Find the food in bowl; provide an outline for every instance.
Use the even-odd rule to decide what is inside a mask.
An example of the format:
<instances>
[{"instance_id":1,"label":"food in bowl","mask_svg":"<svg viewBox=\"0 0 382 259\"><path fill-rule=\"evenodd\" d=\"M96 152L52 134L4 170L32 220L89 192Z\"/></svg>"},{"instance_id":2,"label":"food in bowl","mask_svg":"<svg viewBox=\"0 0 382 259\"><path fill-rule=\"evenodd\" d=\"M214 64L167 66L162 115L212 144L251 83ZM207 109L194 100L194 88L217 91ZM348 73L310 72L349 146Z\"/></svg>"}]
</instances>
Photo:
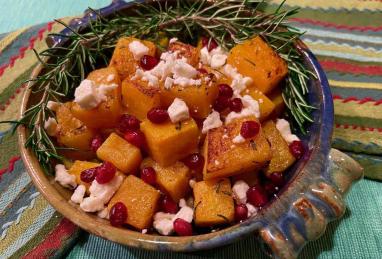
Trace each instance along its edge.
<instances>
[{"instance_id":1,"label":"food in bowl","mask_svg":"<svg viewBox=\"0 0 382 259\"><path fill-rule=\"evenodd\" d=\"M245 220L266 205L270 198L275 195L285 182L284 173L305 152L302 143L297 136L291 133L289 122L282 117L283 102L276 101L281 98L280 84L289 72L286 63L260 36L254 37L234 46L229 52L221 47L214 39L202 35L196 47L171 37L166 48L159 50L153 42L132 37L123 37L118 40L108 67L93 70L75 89L74 99L63 103L53 102L48 103L55 115L46 120L45 127L48 133L59 145L77 150L66 152L67 166L57 163L55 180L65 187L74 189L70 202L78 204L80 209L107 219L114 226L121 227L126 226L147 233L156 232L163 235L190 235L210 229L229 225Z\"/></svg>"}]
</instances>

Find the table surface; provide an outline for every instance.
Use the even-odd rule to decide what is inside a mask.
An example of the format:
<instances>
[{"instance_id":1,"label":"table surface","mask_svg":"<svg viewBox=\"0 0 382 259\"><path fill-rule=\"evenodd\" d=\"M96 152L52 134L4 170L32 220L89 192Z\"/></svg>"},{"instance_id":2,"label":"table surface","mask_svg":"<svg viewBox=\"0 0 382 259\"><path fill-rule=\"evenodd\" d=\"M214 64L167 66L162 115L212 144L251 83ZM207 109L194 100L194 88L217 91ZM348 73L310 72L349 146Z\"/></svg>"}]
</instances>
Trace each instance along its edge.
<instances>
[{"instance_id":1,"label":"table surface","mask_svg":"<svg viewBox=\"0 0 382 259\"><path fill-rule=\"evenodd\" d=\"M355 185L347 198L349 202L348 209L343 219L330 224L323 237L307 246L303 251L301 258L375 258L382 257L381 251L382 247L382 218L381 214L382 202L382 187L380 182L363 180ZM23 27L52 20L59 17L78 15L89 6L97 8L107 5L111 0L80 1L76 0L33 0L24 0L10 1L0 0L0 33L8 32ZM250 239L242 241L229 247L191 255L180 254L176 255L164 253L159 254L131 249L102 239L91 235L83 235L67 257L72 258L104 258L118 255L133 258L149 257L153 256L162 258L202 258L217 257L234 258L243 249L254 243ZM246 258L252 258L259 257L259 249L255 247L245 254Z\"/></svg>"}]
</instances>

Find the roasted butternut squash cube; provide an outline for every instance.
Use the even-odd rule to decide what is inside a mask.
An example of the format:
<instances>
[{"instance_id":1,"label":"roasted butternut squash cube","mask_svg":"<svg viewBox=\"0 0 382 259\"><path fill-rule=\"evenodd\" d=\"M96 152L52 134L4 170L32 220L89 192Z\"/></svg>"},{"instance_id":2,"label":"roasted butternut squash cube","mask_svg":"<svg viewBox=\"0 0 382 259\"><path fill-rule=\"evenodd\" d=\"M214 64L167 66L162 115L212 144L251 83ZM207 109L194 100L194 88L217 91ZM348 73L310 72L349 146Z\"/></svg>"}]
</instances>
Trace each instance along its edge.
<instances>
[{"instance_id":1,"label":"roasted butternut squash cube","mask_svg":"<svg viewBox=\"0 0 382 259\"><path fill-rule=\"evenodd\" d=\"M145 45L149 50L147 55L155 56L156 52L156 47L154 43L149 41L141 40L137 39L133 37L123 37L118 40L111 60L109 66L112 66L116 68L122 80L131 75L135 74L136 68L140 63L140 61L135 59L133 54L129 48L129 44L134 41L138 41Z\"/></svg>"},{"instance_id":2,"label":"roasted butternut squash cube","mask_svg":"<svg viewBox=\"0 0 382 259\"><path fill-rule=\"evenodd\" d=\"M195 225L205 227L211 226L231 223L234 219L234 204L232 196L231 184L229 178L221 178L223 179L218 179L202 181L198 182L194 185L193 191L194 195L194 201Z\"/></svg>"},{"instance_id":3,"label":"roasted butternut squash cube","mask_svg":"<svg viewBox=\"0 0 382 259\"><path fill-rule=\"evenodd\" d=\"M168 50L174 52L178 51L178 56L186 58L188 63L193 66L194 66L195 68L199 61L199 50L193 46L188 44L183 43L179 41L174 41L176 42L171 42L168 47Z\"/></svg>"},{"instance_id":4,"label":"roasted butternut squash cube","mask_svg":"<svg viewBox=\"0 0 382 259\"><path fill-rule=\"evenodd\" d=\"M101 164L99 163L97 163L85 161L76 160L73 164L68 171L70 174L75 175L76 179L76 183L79 185L84 185L86 188L87 193L89 188L91 184L92 183L88 183L81 181L80 175L81 177L81 172L88 169L97 167Z\"/></svg>"},{"instance_id":5,"label":"roasted butternut squash cube","mask_svg":"<svg viewBox=\"0 0 382 259\"><path fill-rule=\"evenodd\" d=\"M285 109L285 105L284 100L282 96L282 92L281 89L277 88L274 90L268 95L275 107L271 115L270 114L270 118L277 118L281 116L279 115L282 115Z\"/></svg>"},{"instance_id":6,"label":"roasted butternut squash cube","mask_svg":"<svg viewBox=\"0 0 382 259\"><path fill-rule=\"evenodd\" d=\"M113 132L98 149L97 154L98 158L104 161L107 161L111 163L118 169L123 173L128 174L135 173L139 166L142 160L142 156L140 150L135 146L131 144Z\"/></svg>"},{"instance_id":7,"label":"roasted butternut squash cube","mask_svg":"<svg viewBox=\"0 0 382 259\"><path fill-rule=\"evenodd\" d=\"M268 118L275 108L275 106L271 100L265 95L261 92L255 88L250 88L246 90L245 89L245 94L250 95L254 100L258 101L259 105L260 113L260 121L263 121Z\"/></svg>"},{"instance_id":8,"label":"roasted butternut squash cube","mask_svg":"<svg viewBox=\"0 0 382 259\"><path fill-rule=\"evenodd\" d=\"M185 157L189 154L196 151L199 141L199 130L196 122L192 119L174 124L169 121L161 124L155 124L146 119L141 124L141 129L145 136L151 157L162 166L168 166Z\"/></svg>"},{"instance_id":9,"label":"roasted butternut squash cube","mask_svg":"<svg viewBox=\"0 0 382 259\"><path fill-rule=\"evenodd\" d=\"M64 146L77 149L81 151L86 151L90 150L90 141L94 138L95 132L91 129L86 126L83 122L74 117L71 111L71 107L73 106L73 102L67 102L66 104L60 105L56 112L56 118L58 123L57 130L57 141Z\"/></svg>"},{"instance_id":10,"label":"roasted butternut squash cube","mask_svg":"<svg viewBox=\"0 0 382 259\"><path fill-rule=\"evenodd\" d=\"M265 166L267 162L271 159L271 152L270 147L262 131L262 129L254 138L246 139L240 143L235 143L234 140L240 133L242 122L250 120L256 120L256 117L247 117L245 118L237 119L226 125L208 131L204 145L203 151L204 149L205 164L203 172L204 180L209 179L233 176L242 173L258 170Z\"/></svg>"},{"instance_id":11,"label":"roasted butternut squash cube","mask_svg":"<svg viewBox=\"0 0 382 259\"><path fill-rule=\"evenodd\" d=\"M96 86L105 85L110 85L114 84L118 86L118 87L106 94L107 98L104 102L100 103L98 107L88 110L84 109L76 103L72 104L71 110L73 114L76 118L80 120L87 126L91 128L110 128L115 127L122 113L121 96L121 82L117 70L113 67L109 67L96 70L90 73L87 78L88 79L94 82Z\"/></svg>"},{"instance_id":12,"label":"roasted butternut squash cube","mask_svg":"<svg viewBox=\"0 0 382 259\"><path fill-rule=\"evenodd\" d=\"M145 119L149 110L155 107L159 107L161 103L160 98L161 98L159 94L160 90L158 87L149 87L148 82L140 80L133 80L127 77L122 84L122 93L123 103L126 108L128 113L135 116L141 120Z\"/></svg>"},{"instance_id":13,"label":"roasted butternut squash cube","mask_svg":"<svg viewBox=\"0 0 382 259\"><path fill-rule=\"evenodd\" d=\"M271 146L272 158L268 166L265 171L266 175L276 172L284 172L288 168L295 162L295 158L290 151L288 143L284 140L282 136L276 127L275 123L270 120L263 124L263 130L264 134Z\"/></svg>"},{"instance_id":14,"label":"roasted butternut squash cube","mask_svg":"<svg viewBox=\"0 0 382 259\"><path fill-rule=\"evenodd\" d=\"M172 103L175 98L180 98L186 103L189 108L190 113L192 117L200 119L205 119L211 111L213 102L214 102L218 95L218 87L214 80L216 80L212 73L205 75L201 75L201 85L188 86L184 87L177 85L173 85L171 88L167 89L163 86L161 86L161 101L164 106L168 106Z\"/></svg>"},{"instance_id":15,"label":"roasted butternut squash cube","mask_svg":"<svg viewBox=\"0 0 382 259\"><path fill-rule=\"evenodd\" d=\"M254 38L247 40L240 44L239 44L232 48L227 59L227 63L237 68L238 72L243 75L251 77L253 80L253 86L260 90L262 93L267 94L284 79L288 71L286 63L261 37L258 36Z\"/></svg>"},{"instance_id":16,"label":"roasted butternut squash cube","mask_svg":"<svg viewBox=\"0 0 382 259\"><path fill-rule=\"evenodd\" d=\"M161 191L170 195L171 198L176 202L177 202L187 194L190 188L189 186L190 174L189 168L182 163L178 161L171 165L165 167L161 166L156 162L150 158L146 158L141 165L141 169L148 167L153 167L156 172L156 181Z\"/></svg>"},{"instance_id":17,"label":"roasted butternut squash cube","mask_svg":"<svg viewBox=\"0 0 382 259\"><path fill-rule=\"evenodd\" d=\"M125 223L130 225L135 228L140 230L149 228L151 225L153 216L157 209L158 201L160 197L159 191L154 188L140 179L132 175L128 175L125 179L120 187L109 203L108 207L109 211L115 203L122 202L126 206L128 213Z\"/></svg>"}]
</instances>

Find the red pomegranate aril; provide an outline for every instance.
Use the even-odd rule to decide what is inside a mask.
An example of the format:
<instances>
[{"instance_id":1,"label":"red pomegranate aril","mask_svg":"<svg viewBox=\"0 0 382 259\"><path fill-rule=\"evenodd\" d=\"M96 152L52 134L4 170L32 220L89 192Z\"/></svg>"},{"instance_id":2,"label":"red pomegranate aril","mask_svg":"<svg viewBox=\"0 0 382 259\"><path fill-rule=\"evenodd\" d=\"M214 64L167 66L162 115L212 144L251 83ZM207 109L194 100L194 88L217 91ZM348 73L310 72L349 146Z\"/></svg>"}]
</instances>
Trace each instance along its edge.
<instances>
[{"instance_id":1,"label":"red pomegranate aril","mask_svg":"<svg viewBox=\"0 0 382 259\"><path fill-rule=\"evenodd\" d=\"M246 205L244 204L240 204L235 206L235 218L236 222L239 222L248 218L248 209Z\"/></svg>"},{"instance_id":2,"label":"red pomegranate aril","mask_svg":"<svg viewBox=\"0 0 382 259\"><path fill-rule=\"evenodd\" d=\"M278 172L275 172L267 176L267 177L275 186L280 187L283 185L284 185L284 177L282 173Z\"/></svg>"},{"instance_id":3,"label":"red pomegranate aril","mask_svg":"<svg viewBox=\"0 0 382 259\"><path fill-rule=\"evenodd\" d=\"M156 183L156 172L154 168L152 167L146 167L141 170L141 179L147 183L151 185L155 185Z\"/></svg>"},{"instance_id":4,"label":"red pomegranate aril","mask_svg":"<svg viewBox=\"0 0 382 259\"><path fill-rule=\"evenodd\" d=\"M140 66L145 70L150 70L154 68L159 62L159 58L158 60L156 57L148 55L144 55L140 60Z\"/></svg>"},{"instance_id":5,"label":"red pomegranate aril","mask_svg":"<svg viewBox=\"0 0 382 259\"><path fill-rule=\"evenodd\" d=\"M267 195L272 195L278 192L279 188L273 183L270 181L266 181L268 182L265 182L263 186L264 186L264 190L269 194Z\"/></svg>"},{"instance_id":6,"label":"red pomegranate aril","mask_svg":"<svg viewBox=\"0 0 382 259\"><path fill-rule=\"evenodd\" d=\"M116 173L116 169L114 165L112 163L105 161L103 164L98 167L97 166L96 178L95 176L96 181L100 184L105 184L111 181L114 177Z\"/></svg>"},{"instance_id":7,"label":"red pomegranate aril","mask_svg":"<svg viewBox=\"0 0 382 259\"><path fill-rule=\"evenodd\" d=\"M188 222L183 219L179 218L178 218L174 221L173 225L174 231L178 234L176 235L183 236L191 236L193 232L193 231L191 223Z\"/></svg>"},{"instance_id":8,"label":"red pomegranate aril","mask_svg":"<svg viewBox=\"0 0 382 259\"><path fill-rule=\"evenodd\" d=\"M138 131L127 130L124 135L124 139L127 141L131 144L141 149L144 149L146 145L146 142L144 134L141 131L137 130Z\"/></svg>"},{"instance_id":9,"label":"red pomegranate aril","mask_svg":"<svg viewBox=\"0 0 382 259\"><path fill-rule=\"evenodd\" d=\"M212 38L202 37L202 45L203 47L207 47L208 49L208 51L210 51L218 47L218 46L217 42L213 39Z\"/></svg>"},{"instance_id":10,"label":"red pomegranate aril","mask_svg":"<svg viewBox=\"0 0 382 259\"><path fill-rule=\"evenodd\" d=\"M129 130L138 130L140 127L140 123L141 123L135 116L127 114L123 114L120 119L119 122L118 127L121 132L124 133Z\"/></svg>"},{"instance_id":11,"label":"red pomegranate aril","mask_svg":"<svg viewBox=\"0 0 382 259\"><path fill-rule=\"evenodd\" d=\"M87 169L81 172L80 177L81 181L87 183L91 183L95 178L97 174L97 167L93 168Z\"/></svg>"},{"instance_id":12,"label":"red pomegranate aril","mask_svg":"<svg viewBox=\"0 0 382 259\"><path fill-rule=\"evenodd\" d=\"M156 107L157 108L152 108L147 114L147 118L152 122L158 124L166 122L169 118L169 116L167 110L162 108Z\"/></svg>"},{"instance_id":13,"label":"red pomegranate aril","mask_svg":"<svg viewBox=\"0 0 382 259\"><path fill-rule=\"evenodd\" d=\"M234 98L232 99L231 99L229 104L230 110L238 113L241 112L242 108L243 108L243 104L241 99L239 98Z\"/></svg>"},{"instance_id":14,"label":"red pomegranate aril","mask_svg":"<svg viewBox=\"0 0 382 259\"><path fill-rule=\"evenodd\" d=\"M263 207L268 201L268 196L265 190L259 185L256 185L252 187L247 191L247 199L249 203L256 207Z\"/></svg>"},{"instance_id":15,"label":"red pomegranate aril","mask_svg":"<svg viewBox=\"0 0 382 259\"><path fill-rule=\"evenodd\" d=\"M231 98L233 95L233 90L229 85L225 84L219 84L218 87L219 92L219 96L223 96L229 98Z\"/></svg>"},{"instance_id":16,"label":"red pomegranate aril","mask_svg":"<svg viewBox=\"0 0 382 259\"><path fill-rule=\"evenodd\" d=\"M96 152L98 149L102 144L104 140L101 135L97 135L91 140L91 144L90 147L93 152Z\"/></svg>"},{"instance_id":17,"label":"red pomegranate aril","mask_svg":"<svg viewBox=\"0 0 382 259\"><path fill-rule=\"evenodd\" d=\"M260 129L260 125L258 122L254 121L246 121L242 123L240 134L246 139L254 137L258 134Z\"/></svg>"},{"instance_id":18,"label":"red pomegranate aril","mask_svg":"<svg viewBox=\"0 0 382 259\"><path fill-rule=\"evenodd\" d=\"M229 104L229 100L230 101L228 97L222 96L218 96L218 97L215 101L214 105L213 106L214 110L219 111L217 112L221 112L227 108L228 108Z\"/></svg>"},{"instance_id":19,"label":"red pomegranate aril","mask_svg":"<svg viewBox=\"0 0 382 259\"><path fill-rule=\"evenodd\" d=\"M289 146L290 151L292 154L296 159L300 159L304 153L304 147L301 141L293 141Z\"/></svg>"},{"instance_id":20,"label":"red pomegranate aril","mask_svg":"<svg viewBox=\"0 0 382 259\"><path fill-rule=\"evenodd\" d=\"M177 203L172 200L170 196L165 195L161 200L161 205L160 203L161 210L167 213L176 214L178 212L179 208Z\"/></svg>"},{"instance_id":21,"label":"red pomegranate aril","mask_svg":"<svg viewBox=\"0 0 382 259\"><path fill-rule=\"evenodd\" d=\"M192 153L194 154L191 154L182 160L182 161L186 166L192 170L198 170L202 168L203 168L204 164L204 157L201 155L197 153Z\"/></svg>"},{"instance_id":22,"label":"red pomegranate aril","mask_svg":"<svg viewBox=\"0 0 382 259\"><path fill-rule=\"evenodd\" d=\"M121 227L125 222L127 218L128 214L128 212L126 206L121 202L116 202L111 208L109 218L111 225L117 227Z\"/></svg>"},{"instance_id":23,"label":"red pomegranate aril","mask_svg":"<svg viewBox=\"0 0 382 259\"><path fill-rule=\"evenodd\" d=\"M201 74L208 74L208 71L207 70L203 68L200 68L196 70Z\"/></svg>"}]
</instances>

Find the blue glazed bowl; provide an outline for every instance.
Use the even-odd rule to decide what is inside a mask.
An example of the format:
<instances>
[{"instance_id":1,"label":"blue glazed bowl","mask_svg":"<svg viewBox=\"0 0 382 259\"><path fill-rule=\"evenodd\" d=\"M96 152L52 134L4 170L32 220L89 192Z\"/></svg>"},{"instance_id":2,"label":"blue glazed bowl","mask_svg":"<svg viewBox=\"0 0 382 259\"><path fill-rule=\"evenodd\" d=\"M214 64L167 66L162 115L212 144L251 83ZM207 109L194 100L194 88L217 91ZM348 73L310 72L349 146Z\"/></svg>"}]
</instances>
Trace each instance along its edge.
<instances>
[{"instance_id":1,"label":"blue glazed bowl","mask_svg":"<svg viewBox=\"0 0 382 259\"><path fill-rule=\"evenodd\" d=\"M153 250L187 251L188 252L209 249L229 244L249 235L257 235L260 241L264 243L270 253L279 258L295 258L304 245L309 241L316 239L323 233L328 223L342 216L346 208L343 199L351 184L362 177L362 168L352 159L339 151L330 148L333 124L333 102L326 76L316 58L303 43L299 42L297 47L303 55L306 66L316 73L318 79L312 79L309 84L309 103L318 108L313 113L314 121L309 129L309 135L301 137L309 151L287 172L290 178L288 183L271 202L256 215L244 222L222 230L207 234L188 237L170 237L144 234L126 229L114 228L108 222L90 214L84 213L75 206L67 202L70 192L53 183L50 178L43 173L36 159L32 153L24 148L26 137L25 129L20 128L19 136L23 159L36 186L45 197L59 212L82 228L92 233L113 241L130 246ZM115 1L110 5L99 10L102 15L107 16L133 8L138 1L127 3L123 1ZM70 26L75 29L85 26L95 15L88 11L82 18L72 20ZM50 38L48 44L53 45L59 45L64 43L66 38L56 36ZM21 114L28 108L31 92L27 91L24 98ZM31 77L37 76L42 69L38 66ZM71 34L71 30L65 29L60 33Z\"/></svg>"}]
</instances>

